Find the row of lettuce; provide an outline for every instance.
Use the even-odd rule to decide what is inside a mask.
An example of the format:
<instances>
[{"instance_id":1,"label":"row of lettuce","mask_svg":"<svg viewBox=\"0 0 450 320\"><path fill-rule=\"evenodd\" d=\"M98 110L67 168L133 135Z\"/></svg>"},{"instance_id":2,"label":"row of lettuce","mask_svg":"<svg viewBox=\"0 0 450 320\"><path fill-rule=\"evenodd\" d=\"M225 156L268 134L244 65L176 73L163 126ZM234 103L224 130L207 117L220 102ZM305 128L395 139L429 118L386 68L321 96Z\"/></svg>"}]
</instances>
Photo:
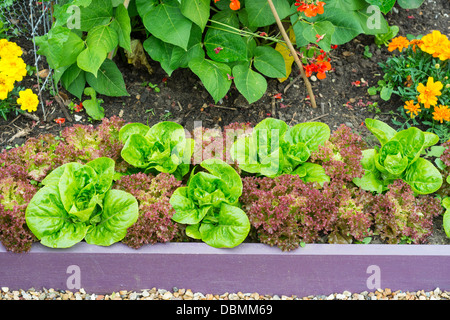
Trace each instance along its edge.
<instances>
[{"instance_id":1,"label":"row of lettuce","mask_svg":"<svg viewBox=\"0 0 450 320\"><path fill-rule=\"evenodd\" d=\"M360 136L344 124L332 133L326 124L317 122L301 123L291 127L281 120L268 118L255 125L234 123L220 130L199 127L190 132L177 123L167 121L158 123L150 127L140 123L127 123L117 117L103 120L97 128L90 125L74 125L63 130L60 136L47 135L29 139L24 145L0 153L0 240L7 249L14 252L27 252L36 240L51 248L68 248L81 241L105 247L120 241L136 249L145 244L172 241L202 241L213 247L233 248L244 241L261 242L290 251L305 243L319 242L340 243L360 243L377 234L385 243L425 243L433 231L433 220L448 207L450 154L449 142L439 146L437 135L412 127L398 132L380 120L366 119L366 127L380 142L371 149ZM449 214L445 211L443 229L450 236Z\"/></svg>"}]
</instances>

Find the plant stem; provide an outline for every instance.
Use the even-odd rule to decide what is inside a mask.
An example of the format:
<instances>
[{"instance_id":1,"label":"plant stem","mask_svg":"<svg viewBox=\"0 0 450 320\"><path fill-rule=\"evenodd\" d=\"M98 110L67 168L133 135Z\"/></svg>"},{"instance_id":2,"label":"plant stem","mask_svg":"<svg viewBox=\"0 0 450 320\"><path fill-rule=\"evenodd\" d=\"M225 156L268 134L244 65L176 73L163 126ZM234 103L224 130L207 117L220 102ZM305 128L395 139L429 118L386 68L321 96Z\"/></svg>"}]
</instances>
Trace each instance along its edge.
<instances>
[{"instance_id":1,"label":"plant stem","mask_svg":"<svg viewBox=\"0 0 450 320\"><path fill-rule=\"evenodd\" d=\"M228 32L232 34L236 34L241 36L250 37L255 37L262 38L266 40L270 40L274 42L278 42L282 43L283 41L273 37L265 36L261 36L258 34L254 32L250 32L242 29L235 28L231 26L221 22L209 19L210 22L213 23L226 27L228 29L224 29L216 27L211 25L207 25L206 27L212 29Z\"/></svg>"},{"instance_id":2,"label":"plant stem","mask_svg":"<svg viewBox=\"0 0 450 320\"><path fill-rule=\"evenodd\" d=\"M311 104L313 108L317 108L314 94L312 90L311 84L308 78L305 73L302 62L300 60L284 28L276 10L272 0L267 0L269 4L271 10L274 16L281 33L296 63L300 70L301 75L304 81L310 98Z\"/></svg>"}]
</instances>

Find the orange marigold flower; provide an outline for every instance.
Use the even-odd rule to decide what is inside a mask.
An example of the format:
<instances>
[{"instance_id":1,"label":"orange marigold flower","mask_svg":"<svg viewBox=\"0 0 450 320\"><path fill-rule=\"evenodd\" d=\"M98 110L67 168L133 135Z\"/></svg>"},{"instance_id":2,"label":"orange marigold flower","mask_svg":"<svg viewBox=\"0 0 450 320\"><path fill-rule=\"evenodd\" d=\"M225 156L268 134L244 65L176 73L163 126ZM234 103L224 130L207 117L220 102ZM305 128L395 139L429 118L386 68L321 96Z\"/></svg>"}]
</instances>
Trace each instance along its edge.
<instances>
[{"instance_id":1,"label":"orange marigold flower","mask_svg":"<svg viewBox=\"0 0 450 320\"><path fill-rule=\"evenodd\" d=\"M441 123L443 123L443 121L450 121L450 109L447 107L449 106L439 105L441 106L436 106L434 109L433 115L433 119L440 122Z\"/></svg>"},{"instance_id":2,"label":"orange marigold flower","mask_svg":"<svg viewBox=\"0 0 450 320\"><path fill-rule=\"evenodd\" d=\"M418 98L419 103L423 103L425 108L430 108L430 106L435 106L437 103L437 96L441 96L441 91L439 91L443 88L443 84L439 81L434 82L434 78L433 77L429 77L426 86L421 83L417 86L417 90L420 94Z\"/></svg>"},{"instance_id":3,"label":"orange marigold flower","mask_svg":"<svg viewBox=\"0 0 450 320\"><path fill-rule=\"evenodd\" d=\"M404 108L407 110L406 113L409 113L411 117L412 118L413 118L418 115L419 112L421 111L420 106L419 104L414 104L414 101L412 100L408 101L406 101L405 104Z\"/></svg>"},{"instance_id":4,"label":"orange marigold flower","mask_svg":"<svg viewBox=\"0 0 450 320\"><path fill-rule=\"evenodd\" d=\"M422 46L423 42L422 40L414 39L410 41L410 46L412 46L412 50L415 52L416 52L416 48L418 45L419 49L421 44Z\"/></svg>"},{"instance_id":5,"label":"orange marigold flower","mask_svg":"<svg viewBox=\"0 0 450 320\"><path fill-rule=\"evenodd\" d=\"M408 47L410 44L409 40L406 37L401 36L394 38L393 38L389 44L388 49L388 51L392 52L393 51L397 49L398 49L401 53L404 48L408 48Z\"/></svg>"}]
</instances>

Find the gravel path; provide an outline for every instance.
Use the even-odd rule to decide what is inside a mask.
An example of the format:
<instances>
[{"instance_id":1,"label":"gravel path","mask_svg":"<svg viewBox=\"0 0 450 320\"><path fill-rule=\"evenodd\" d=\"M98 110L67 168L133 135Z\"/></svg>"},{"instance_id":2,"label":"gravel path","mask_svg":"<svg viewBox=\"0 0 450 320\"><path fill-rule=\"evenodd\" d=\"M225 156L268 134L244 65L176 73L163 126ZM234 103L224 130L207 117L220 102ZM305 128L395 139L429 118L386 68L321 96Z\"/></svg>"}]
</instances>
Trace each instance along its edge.
<instances>
[{"instance_id":1,"label":"gravel path","mask_svg":"<svg viewBox=\"0 0 450 320\"><path fill-rule=\"evenodd\" d=\"M26 291L21 289L15 290L5 287L1 287L0 294L0 300L450 300L450 291L442 291L438 288L432 291L427 291L405 292L400 290L394 291L387 289L379 289L373 292L366 291L359 293L352 293L348 291L326 295L307 296L303 297L279 295L261 295L257 293L244 293L240 292L234 293L212 294L205 294L198 292L193 292L189 289L182 289L174 288L170 291L155 288L139 291L128 291L124 290L107 294L101 294L89 293L82 289L75 291L49 289L37 290L32 288Z\"/></svg>"}]
</instances>

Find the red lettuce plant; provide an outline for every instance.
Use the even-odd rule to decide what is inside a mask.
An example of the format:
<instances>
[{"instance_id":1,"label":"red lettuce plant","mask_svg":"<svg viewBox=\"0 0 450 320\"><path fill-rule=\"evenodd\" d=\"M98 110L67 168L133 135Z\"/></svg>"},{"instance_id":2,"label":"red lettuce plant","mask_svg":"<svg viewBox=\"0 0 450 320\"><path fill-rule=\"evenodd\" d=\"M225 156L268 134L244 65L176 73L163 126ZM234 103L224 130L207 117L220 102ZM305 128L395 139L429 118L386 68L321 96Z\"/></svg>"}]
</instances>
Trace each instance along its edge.
<instances>
[{"instance_id":1,"label":"red lettuce plant","mask_svg":"<svg viewBox=\"0 0 450 320\"><path fill-rule=\"evenodd\" d=\"M261 242L272 246L276 245L284 251L296 249L302 242L313 242L319 240L323 233L332 232L337 216L338 208L336 204L337 199L332 196L329 189L324 191L314 188L313 184L304 182L296 175L283 175L275 178L261 177L243 177L243 191L240 201L247 213L254 229L252 233Z\"/></svg>"},{"instance_id":2,"label":"red lettuce plant","mask_svg":"<svg viewBox=\"0 0 450 320\"><path fill-rule=\"evenodd\" d=\"M382 195L377 195L372 207L372 213L374 217L375 227L375 233L379 234L382 240L386 241L387 243L394 244L406 242L419 243L425 243L432 231L433 218L441 214L443 210L440 204L440 200L428 195L415 196L410 186L402 180L397 180L389 186L389 191Z\"/></svg>"},{"instance_id":3,"label":"red lettuce plant","mask_svg":"<svg viewBox=\"0 0 450 320\"><path fill-rule=\"evenodd\" d=\"M181 237L181 232L177 223L171 219L175 211L169 203L170 198L173 193L181 184L173 175L165 173L161 173L156 176L149 174L137 173L123 177L115 183L115 188L128 192L135 196L139 203L139 217L136 223L127 229L127 234L122 242L131 247L137 249L146 244L153 244L159 242L167 242L177 237Z\"/></svg>"},{"instance_id":4,"label":"red lettuce plant","mask_svg":"<svg viewBox=\"0 0 450 320\"><path fill-rule=\"evenodd\" d=\"M116 161L116 171L122 172L126 171L127 165L120 157L120 152L123 145L118 138L118 132L125 122L119 118L114 116L109 119L105 118L99 126L95 128L91 125L75 125L64 129L61 133L61 139L51 134L42 135L36 138L29 138L24 145L10 150L3 150L0 154L0 167L9 168L8 170L27 178L33 180L40 182L50 171L66 163L73 162L79 162L84 164L99 157L108 157Z\"/></svg>"},{"instance_id":5,"label":"red lettuce plant","mask_svg":"<svg viewBox=\"0 0 450 320\"><path fill-rule=\"evenodd\" d=\"M7 168L8 171L17 173L22 177L37 181L41 181L47 174L50 171L62 164L59 156L55 152L59 142L52 134L46 134L36 138L29 138L24 145L10 150L3 150L0 154L0 167Z\"/></svg>"},{"instance_id":6,"label":"red lettuce plant","mask_svg":"<svg viewBox=\"0 0 450 320\"><path fill-rule=\"evenodd\" d=\"M320 145L318 150L312 153L309 161L321 164L328 176L334 180L352 181L356 177L362 177L364 171L361 165L362 151L365 145L361 137L357 134L352 132L348 126L342 124L339 128L332 133L329 140L324 143L324 145Z\"/></svg>"},{"instance_id":7,"label":"red lettuce plant","mask_svg":"<svg viewBox=\"0 0 450 320\"><path fill-rule=\"evenodd\" d=\"M56 149L56 153L67 162L79 162L83 164L100 157L108 157L112 159L116 162L116 171L120 172L124 172L128 166L125 161L121 160L120 154L123 144L119 139L119 132L121 127L125 124L124 120L116 116L103 119L101 124L97 126L76 124L66 128L60 133L63 141Z\"/></svg>"},{"instance_id":8,"label":"red lettuce plant","mask_svg":"<svg viewBox=\"0 0 450 320\"><path fill-rule=\"evenodd\" d=\"M196 127L192 132L192 137L195 142L195 148L191 160L192 164L198 164L207 159L216 158L224 161L229 164L239 173L242 172L235 161L231 160L230 149L235 140L236 140L243 135L250 133L253 127L249 122L245 123L241 123L235 122L223 127L223 129L213 129L202 127Z\"/></svg>"},{"instance_id":9,"label":"red lettuce plant","mask_svg":"<svg viewBox=\"0 0 450 320\"><path fill-rule=\"evenodd\" d=\"M23 177L23 172L11 171L10 173L7 168L0 168L0 240L6 249L13 252L25 252L29 251L33 242L37 240L27 226L25 219L25 211L29 202L38 189Z\"/></svg>"},{"instance_id":10,"label":"red lettuce plant","mask_svg":"<svg viewBox=\"0 0 450 320\"><path fill-rule=\"evenodd\" d=\"M362 241L367 237L372 235L373 218L371 214L370 208L373 202L374 196L369 192L356 188L347 188L345 184L339 181L324 186L324 190L329 189L328 193L330 193L335 199L339 199L337 219L333 229L328 236L328 243L352 243L353 240Z\"/></svg>"}]
</instances>

